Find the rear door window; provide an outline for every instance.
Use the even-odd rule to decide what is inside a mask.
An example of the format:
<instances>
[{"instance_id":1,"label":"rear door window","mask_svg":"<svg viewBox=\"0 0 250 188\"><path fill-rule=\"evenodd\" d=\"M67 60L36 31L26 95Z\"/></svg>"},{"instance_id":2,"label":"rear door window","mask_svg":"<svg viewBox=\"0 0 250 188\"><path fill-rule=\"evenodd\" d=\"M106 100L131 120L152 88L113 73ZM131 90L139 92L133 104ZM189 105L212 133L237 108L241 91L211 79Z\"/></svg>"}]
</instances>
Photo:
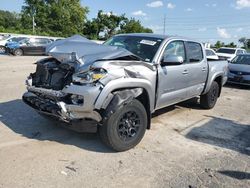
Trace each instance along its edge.
<instances>
[{"instance_id":1,"label":"rear door window","mask_svg":"<svg viewBox=\"0 0 250 188\"><path fill-rule=\"evenodd\" d=\"M199 62L203 60L203 52L202 47L199 43L193 42L188 42L186 43L187 51L188 60L190 63L194 63Z\"/></svg>"},{"instance_id":2,"label":"rear door window","mask_svg":"<svg viewBox=\"0 0 250 188\"><path fill-rule=\"evenodd\" d=\"M242 52L241 50L237 50L236 54L238 55L243 53Z\"/></svg>"},{"instance_id":3,"label":"rear door window","mask_svg":"<svg viewBox=\"0 0 250 188\"><path fill-rule=\"evenodd\" d=\"M27 42L28 45L31 46L36 46L37 41L38 40L34 38L30 38Z\"/></svg>"},{"instance_id":4,"label":"rear door window","mask_svg":"<svg viewBox=\"0 0 250 188\"><path fill-rule=\"evenodd\" d=\"M42 38L38 38L37 41L37 45L40 46L46 46L48 43L48 39Z\"/></svg>"},{"instance_id":5,"label":"rear door window","mask_svg":"<svg viewBox=\"0 0 250 188\"><path fill-rule=\"evenodd\" d=\"M206 53L206 55L209 56L215 56L216 55L212 50L208 50L207 48Z\"/></svg>"}]
</instances>

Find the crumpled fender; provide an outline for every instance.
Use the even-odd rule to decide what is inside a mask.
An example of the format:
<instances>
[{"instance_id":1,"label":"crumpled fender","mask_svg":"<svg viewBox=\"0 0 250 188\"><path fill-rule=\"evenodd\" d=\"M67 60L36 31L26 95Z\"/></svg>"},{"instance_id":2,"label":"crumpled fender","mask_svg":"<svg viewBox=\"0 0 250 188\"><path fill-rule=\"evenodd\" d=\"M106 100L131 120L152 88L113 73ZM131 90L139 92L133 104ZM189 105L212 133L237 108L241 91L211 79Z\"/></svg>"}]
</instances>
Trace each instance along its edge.
<instances>
[{"instance_id":1,"label":"crumpled fender","mask_svg":"<svg viewBox=\"0 0 250 188\"><path fill-rule=\"evenodd\" d=\"M111 103L110 101L109 108L111 105L111 109L113 104L114 105L119 106L124 105L130 102L135 98L142 94L143 90L142 88L136 88L134 89L130 89L120 90L113 93L114 97L113 96Z\"/></svg>"},{"instance_id":2,"label":"crumpled fender","mask_svg":"<svg viewBox=\"0 0 250 188\"><path fill-rule=\"evenodd\" d=\"M95 104L95 109L105 109L110 102L113 98L115 91L120 90L132 90L130 94L132 95L130 96L136 96L136 95L138 91L132 89L138 88L145 89L149 97L150 109L151 112L155 111L154 110L154 89L156 88L152 88L152 85L148 80L135 78L125 78L127 79L122 78L121 79L117 79L110 82L104 87L97 100Z\"/></svg>"},{"instance_id":3,"label":"crumpled fender","mask_svg":"<svg viewBox=\"0 0 250 188\"><path fill-rule=\"evenodd\" d=\"M125 105L130 103L135 98L142 94L143 90L142 88L136 88L132 89L127 89L116 91L111 94L113 95L112 99L108 105L105 110L105 113L103 115L103 122L114 113L115 113L115 111Z\"/></svg>"}]
</instances>

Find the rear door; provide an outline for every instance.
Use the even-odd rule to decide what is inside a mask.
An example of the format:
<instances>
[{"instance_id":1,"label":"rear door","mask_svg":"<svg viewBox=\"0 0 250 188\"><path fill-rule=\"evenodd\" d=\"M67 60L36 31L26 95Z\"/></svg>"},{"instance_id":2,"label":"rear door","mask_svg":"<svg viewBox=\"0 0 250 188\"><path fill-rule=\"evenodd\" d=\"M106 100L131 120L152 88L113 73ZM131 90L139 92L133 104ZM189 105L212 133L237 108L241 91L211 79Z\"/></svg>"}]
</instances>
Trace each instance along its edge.
<instances>
[{"instance_id":1,"label":"rear door","mask_svg":"<svg viewBox=\"0 0 250 188\"><path fill-rule=\"evenodd\" d=\"M33 54L34 51L36 47L36 39L35 38L32 38L28 39L23 43L22 48L25 54Z\"/></svg>"},{"instance_id":2,"label":"rear door","mask_svg":"<svg viewBox=\"0 0 250 188\"><path fill-rule=\"evenodd\" d=\"M174 55L183 57L184 61L184 63L179 65L163 65L163 63L159 62L158 71L158 81L157 98L156 109L159 109L176 103L185 100L187 92L188 82L188 74L187 72L188 64L186 64L187 59L186 54L185 48L184 41L180 40L176 40L169 42L166 46L162 55L160 59L162 60L163 57L167 55Z\"/></svg>"},{"instance_id":3,"label":"rear door","mask_svg":"<svg viewBox=\"0 0 250 188\"><path fill-rule=\"evenodd\" d=\"M204 88L207 79L208 71L208 66L206 57L204 55L202 46L200 43L187 41L188 42L185 42L187 53L188 76L187 77L188 81L187 98L191 98L197 96L201 94Z\"/></svg>"},{"instance_id":4,"label":"rear door","mask_svg":"<svg viewBox=\"0 0 250 188\"><path fill-rule=\"evenodd\" d=\"M36 47L37 45L36 54L41 55L45 54L46 47L51 41L51 40L44 38L38 38L37 40Z\"/></svg>"}]
</instances>

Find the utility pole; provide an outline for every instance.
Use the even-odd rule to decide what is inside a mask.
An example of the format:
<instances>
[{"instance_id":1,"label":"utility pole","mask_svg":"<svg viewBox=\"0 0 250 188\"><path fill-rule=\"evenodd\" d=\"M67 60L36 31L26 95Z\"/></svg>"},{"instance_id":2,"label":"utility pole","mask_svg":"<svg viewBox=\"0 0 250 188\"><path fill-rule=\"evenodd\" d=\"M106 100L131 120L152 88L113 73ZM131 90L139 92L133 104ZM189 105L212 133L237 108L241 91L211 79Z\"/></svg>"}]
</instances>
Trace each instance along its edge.
<instances>
[{"instance_id":1,"label":"utility pole","mask_svg":"<svg viewBox=\"0 0 250 188\"><path fill-rule=\"evenodd\" d=\"M35 27L34 14L32 16L32 22L33 34L35 33Z\"/></svg>"},{"instance_id":2,"label":"utility pole","mask_svg":"<svg viewBox=\"0 0 250 188\"><path fill-rule=\"evenodd\" d=\"M32 24L33 34L35 34L35 27L36 25L34 16L35 14L35 10L33 6L32 8Z\"/></svg>"},{"instance_id":3,"label":"utility pole","mask_svg":"<svg viewBox=\"0 0 250 188\"><path fill-rule=\"evenodd\" d=\"M166 14L164 14L164 21L163 26L164 24L163 33L165 36L166 32Z\"/></svg>"}]
</instances>

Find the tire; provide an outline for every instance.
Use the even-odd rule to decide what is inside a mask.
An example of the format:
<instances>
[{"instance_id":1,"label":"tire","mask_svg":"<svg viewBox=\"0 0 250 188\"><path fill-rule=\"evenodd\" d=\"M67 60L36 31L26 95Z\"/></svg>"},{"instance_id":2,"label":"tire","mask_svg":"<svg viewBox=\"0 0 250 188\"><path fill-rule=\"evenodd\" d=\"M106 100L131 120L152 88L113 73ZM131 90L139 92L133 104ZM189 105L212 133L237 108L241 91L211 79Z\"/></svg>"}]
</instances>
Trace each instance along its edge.
<instances>
[{"instance_id":1,"label":"tire","mask_svg":"<svg viewBox=\"0 0 250 188\"><path fill-rule=\"evenodd\" d=\"M6 47L4 46L0 46L0 53L6 53Z\"/></svg>"},{"instance_id":2,"label":"tire","mask_svg":"<svg viewBox=\"0 0 250 188\"><path fill-rule=\"evenodd\" d=\"M99 133L102 140L106 145L114 150L119 152L128 150L136 146L142 139L145 133L147 126L147 122L148 120L146 111L143 105L138 100L134 99L133 101L117 109L115 113L111 114L105 121L102 126L99 127Z\"/></svg>"},{"instance_id":3,"label":"tire","mask_svg":"<svg viewBox=\"0 0 250 188\"><path fill-rule=\"evenodd\" d=\"M219 86L217 82L213 81L211 85L210 90L205 95L201 95L200 98L200 103L202 108L207 109L212 109L215 105L217 101L219 94Z\"/></svg>"},{"instance_id":4,"label":"tire","mask_svg":"<svg viewBox=\"0 0 250 188\"><path fill-rule=\"evenodd\" d=\"M15 56L22 56L23 54L23 50L18 48L18 49L15 50L14 53Z\"/></svg>"}]
</instances>

